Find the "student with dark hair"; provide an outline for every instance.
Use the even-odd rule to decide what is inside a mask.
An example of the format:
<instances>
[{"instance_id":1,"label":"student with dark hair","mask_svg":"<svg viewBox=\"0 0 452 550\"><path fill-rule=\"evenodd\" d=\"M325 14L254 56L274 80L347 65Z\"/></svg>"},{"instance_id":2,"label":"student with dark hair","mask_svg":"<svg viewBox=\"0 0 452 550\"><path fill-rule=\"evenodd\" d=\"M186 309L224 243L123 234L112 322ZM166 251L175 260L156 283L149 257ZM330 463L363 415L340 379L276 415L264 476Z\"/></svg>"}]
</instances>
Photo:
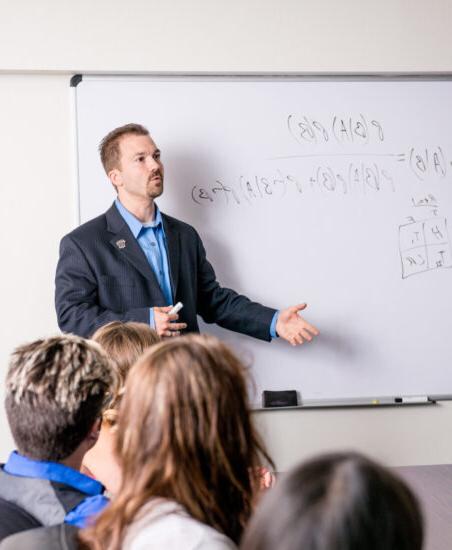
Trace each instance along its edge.
<instances>
[{"instance_id":1,"label":"student with dark hair","mask_svg":"<svg viewBox=\"0 0 452 550\"><path fill-rule=\"evenodd\" d=\"M103 412L102 423L98 441L85 455L82 466L82 472L100 481L110 493L114 494L118 491L121 480L121 472L113 451L115 443L118 412L120 401L124 391L125 382L131 367L144 352L153 345L159 342L160 338L156 332L144 323L114 321L97 329L92 338L104 349L117 373L119 380L117 393L109 404L109 408Z\"/></svg>"},{"instance_id":2,"label":"student with dark hair","mask_svg":"<svg viewBox=\"0 0 452 550\"><path fill-rule=\"evenodd\" d=\"M120 490L111 504L97 519L95 525L80 533L85 545L94 550L134 550L149 548L166 550L182 548L186 550L231 550L235 548L252 511L260 480L259 467L263 459L272 464L253 426L247 396L247 382L245 368L227 346L213 337L191 335L170 339L154 346L136 363L129 374L119 412L116 451L123 475Z\"/></svg>"},{"instance_id":3,"label":"student with dark hair","mask_svg":"<svg viewBox=\"0 0 452 550\"><path fill-rule=\"evenodd\" d=\"M79 472L83 456L96 442L100 426L99 418L115 384L115 376L107 357L98 344L74 336L66 335L33 342L16 349L12 356L7 375L5 403L8 420L17 449L0 469L0 539L18 531L38 526L52 526L63 522L78 527L86 525L88 518L100 512L108 502L103 493L104 489L101 484Z\"/></svg>"},{"instance_id":4,"label":"student with dark hair","mask_svg":"<svg viewBox=\"0 0 452 550\"><path fill-rule=\"evenodd\" d=\"M385 468L361 455L353 453L323 455L299 466L283 477L272 491L264 497L248 527L241 545L243 550L421 550L423 539L423 523L420 508L416 498L402 480Z\"/></svg>"}]
</instances>

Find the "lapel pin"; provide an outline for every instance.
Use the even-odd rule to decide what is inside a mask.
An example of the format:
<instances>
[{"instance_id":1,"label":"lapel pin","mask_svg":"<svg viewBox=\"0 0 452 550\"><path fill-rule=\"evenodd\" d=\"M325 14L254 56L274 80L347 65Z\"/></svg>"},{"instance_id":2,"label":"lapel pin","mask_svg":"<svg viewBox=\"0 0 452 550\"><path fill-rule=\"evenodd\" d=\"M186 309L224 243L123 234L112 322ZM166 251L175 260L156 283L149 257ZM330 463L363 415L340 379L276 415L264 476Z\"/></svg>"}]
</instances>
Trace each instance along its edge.
<instances>
[{"instance_id":1,"label":"lapel pin","mask_svg":"<svg viewBox=\"0 0 452 550\"><path fill-rule=\"evenodd\" d=\"M124 249L126 246L126 241L123 239L119 239L121 240L116 241L116 245L118 248L119 249Z\"/></svg>"}]
</instances>

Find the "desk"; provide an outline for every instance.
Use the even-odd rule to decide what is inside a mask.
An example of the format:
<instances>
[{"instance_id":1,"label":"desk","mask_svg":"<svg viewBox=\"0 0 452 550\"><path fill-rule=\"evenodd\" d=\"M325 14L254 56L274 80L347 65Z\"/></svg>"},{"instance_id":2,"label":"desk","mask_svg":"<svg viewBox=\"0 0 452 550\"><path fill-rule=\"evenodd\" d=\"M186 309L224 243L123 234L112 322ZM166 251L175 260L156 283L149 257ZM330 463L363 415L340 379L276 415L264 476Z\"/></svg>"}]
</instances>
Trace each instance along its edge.
<instances>
[{"instance_id":1,"label":"desk","mask_svg":"<svg viewBox=\"0 0 452 550\"><path fill-rule=\"evenodd\" d=\"M451 550L452 546L452 465L430 465L428 466L420 466L398 467L394 469L408 484L416 493L421 503L425 522L425 541L424 550Z\"/></svg>"}]
</instances>

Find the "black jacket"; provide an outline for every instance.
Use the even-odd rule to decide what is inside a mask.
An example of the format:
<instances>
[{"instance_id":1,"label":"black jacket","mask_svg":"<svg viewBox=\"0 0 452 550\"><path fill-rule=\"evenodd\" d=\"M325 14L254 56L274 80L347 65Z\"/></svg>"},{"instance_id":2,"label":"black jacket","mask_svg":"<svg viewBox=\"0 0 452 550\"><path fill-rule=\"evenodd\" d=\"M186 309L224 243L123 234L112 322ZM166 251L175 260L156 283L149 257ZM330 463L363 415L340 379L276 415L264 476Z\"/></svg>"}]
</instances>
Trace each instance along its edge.
<instances>
[{"instance_id":1,"label":"black jacket","mask_svg":"<svg viewBox=\"0 0 452 550\"><path fill-rule=\"evenodd\" d=\"M55 302L60 330L88 337L99 327L115 320L149 323L149 308L166 305L160 286L140 246L114 204L106 213L80 226L63 238L60 245L60 256L57 268ZM202 241L193 227L172 217L162 214L164 229L167 243L171 282L174 303L181 301L184 306L179 315L179 322L187 322L187 332L198 332L197 313L208 323L216 323L225 328L264 340L270 341L269 329L275 310L254 302L230 289L221 287L217 281L214 269L208 261Z\"/></svg>"},{"instance_id":2,"label":"black jacket","mask_svg":"<svg viewBox=\"0 0 452 550\"><path fill-rule=\"evenodd\" d=\"M0 497L0 541L12 534L42 526L42 524L37 519L15 503L6 500Z\"/></svg>"}]
</instances>

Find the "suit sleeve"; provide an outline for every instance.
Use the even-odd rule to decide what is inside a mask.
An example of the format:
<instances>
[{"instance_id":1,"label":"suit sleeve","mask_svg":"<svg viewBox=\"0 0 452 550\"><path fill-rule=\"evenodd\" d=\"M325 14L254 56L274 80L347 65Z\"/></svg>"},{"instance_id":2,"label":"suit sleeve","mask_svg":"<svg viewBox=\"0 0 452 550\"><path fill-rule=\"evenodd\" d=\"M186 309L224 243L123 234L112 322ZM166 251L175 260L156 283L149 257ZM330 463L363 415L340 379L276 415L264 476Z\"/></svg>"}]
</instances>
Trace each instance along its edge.
<instances>
[{"instance_id":1,"label":"suit sleeve","mask_svg":"<svg viewBox=\"0 0 452 550\"><path fill-rule=\"evenodd\" d=\"M62 239L60 246L60 255L56 271L55 286L55 302L58 324L62 331L76 334L85 337L90 337L99 327L116 320L123 321L136 321L149 324L149 307L141 307L119 312L104 308L99 305L98 294L98 284L95 276L83 252L79 246L69 235Z\"/></svg>"},{"instance_id":2,"label":"suit sleeve","mask_svg":"<svg viewBox=\"0 0 452 550\"><path fill-rule=\"evenodd\" d=\"M217 280L213 267L207 259L205 249L199 236L197 236L198 271L197 269L198 297L197 311L206 323L216 323L221 327L267 341L271 341L270 328L273 317L277 310L265 306L259 303L255 302L231 289L220 286Z\"/></svg>"}]
</instances>

